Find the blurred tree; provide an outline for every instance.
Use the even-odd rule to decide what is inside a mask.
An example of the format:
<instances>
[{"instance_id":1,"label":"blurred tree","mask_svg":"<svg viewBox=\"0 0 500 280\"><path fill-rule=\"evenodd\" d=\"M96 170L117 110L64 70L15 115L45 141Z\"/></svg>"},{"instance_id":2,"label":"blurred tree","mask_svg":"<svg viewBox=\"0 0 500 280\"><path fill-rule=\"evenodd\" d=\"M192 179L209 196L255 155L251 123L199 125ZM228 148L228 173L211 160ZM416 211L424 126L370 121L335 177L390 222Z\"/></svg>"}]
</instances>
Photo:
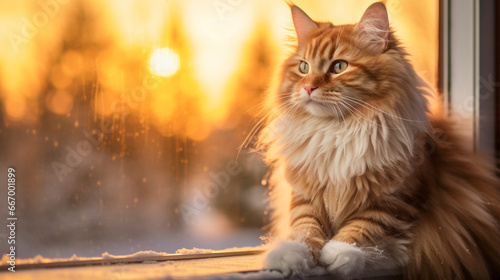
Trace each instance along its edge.
<instances>
[{"instance_id":1,"label":"blurred tree","mask_svg":"<svg viewBox=\"0 0 500 280\"><path fill-rule=\"evenodd\" d=\"M87 1L76 0L63 7L64 11L57 15L61 18L61 24L48 27L52 33L59 34L56 44L43 55L47 60L45 66L44 86L37 98L39 116L36 128L38 132L32 143L33 150L32 159L37 164L23 164L22 169L33 167L30 173L37 176L27 176L31 190L22 198L25 202L22 214L29 222L22 224L21 231L29 233L37 232L37 235L25 236L34 247L40 244L84 243L91 244L106 234L102 230L103 219L102 210L98 206L102 199L98 175L91 170L101 170L104 164L97 147L88 147L95 150L91 154L93 162L77 153L77 144L86 139L81 129L88 129L98 122L93 116L93 98L96 92L97 78L96 59L101 51L112 48L112 36L96 6ZM43 45L44 37L34 37L37 45ZM74 165L69 164L68 159L75 159ZM62 175L63 180L59 181L58 172ZM54 168L54 161L59 164Z\"/></svg>"},{"instance_id":2,"label":"blurred tree","mask_svg":"<svg viewBox=\"0 0 500 280\"><path fill-rule=\"evenodd\" d=\"M231 128L238 133L223 131L219 131L215 136L220 144L231 140L234 144L221 144L227 146L232 146L237 148L242 145L246 137L254 136L249 134L256 124L260 115L265 95L268 90L274 71L274 67L277 63L277 47L274 40L269 32L268 22L261 21L256 24L253 33L243 49L241 57L240 68L230 80L226 94L230 110L225 126ZM216 205L229 215L234 224L243 227L251 227L255 228L262 227L265 223L264 210L266 201L265 188L260 184L267 170L259 155L251 154L249 150L242 148L238 161L244 170L236 177L231 180L231 188L225 189L224 195L217 199ZM234 149L235 155L238 149Z\"/></svg>"},{"instance_id":3,"label":"blurred tree","mask_svg":"<svg viewBox=\"0 0 500 280\"><path fill-rule=\"evenodd\" d=\"M160 169L167 170L171 175L171 180L162 184L162 188L166 188L172 203L165 207L165 211L169 214L168 227L180 229L186 224L178 208L181 202L189 199L190 194L188 184L189 178L195 174L198 161L197 150L197 142L205 140L196 138L203 132L201 130L208 125L204 119L204 105L206 101L206 94L198 83L193 72L193 58L192 49L186 36L183 22L180 17L182 8L176 2L172 2L169 7L171 12L165 20L161 47L167 47L175 52L179 56L180 62L179 68L175 74L166 78L156 77L160 85L151 91L152 125L159 134L157 138L158 144L155 153L162 164Z\"/></svg>"}]
</instances>

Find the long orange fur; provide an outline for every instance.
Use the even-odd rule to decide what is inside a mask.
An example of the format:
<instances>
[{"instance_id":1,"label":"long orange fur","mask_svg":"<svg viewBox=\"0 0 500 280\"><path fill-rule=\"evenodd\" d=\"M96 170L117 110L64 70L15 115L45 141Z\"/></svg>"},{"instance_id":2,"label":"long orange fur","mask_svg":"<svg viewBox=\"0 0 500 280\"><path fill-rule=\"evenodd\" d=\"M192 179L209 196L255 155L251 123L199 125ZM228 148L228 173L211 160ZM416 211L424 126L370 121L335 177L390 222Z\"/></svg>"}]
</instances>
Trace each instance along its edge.
<instances>
[{"instance_id":1,"label":"long orange fur","mask_svg":"<svg viewBox=\"0 0 500 280\"><path fill-rule=\"evenodd\" d=\"M464 140L454 132L453 124L438 114L428 113L426 96L430 91L414 70L403 47L390 28L384 34L385 8L381 2L370 6L359 24L336 26L330 23L312 21L303 11L292 5L292 12L299 41L293 54L284 62L277 89L270 94L266 108L266 125L259 137L259 144L273 173L270 181L273 212L273 233L281 238L281 244L268 253L267 268L280 270L286 274L301 274L316 265L324 266L328 272L349 278L358 276L359 270L366 274L379 269L402 269L408 279L493 279L500 276L500 207L499 180L494 174L494 169L480 157L462 148ZM340 60L348 62L347 70L341 73L331 72L332 63ZM309 66L309 73L301 73L300 66L304 60ZM303 88L308 86L316 88L309 97ZM361 267L349 267L351 262Z\"/></svg>"}]
</instances>

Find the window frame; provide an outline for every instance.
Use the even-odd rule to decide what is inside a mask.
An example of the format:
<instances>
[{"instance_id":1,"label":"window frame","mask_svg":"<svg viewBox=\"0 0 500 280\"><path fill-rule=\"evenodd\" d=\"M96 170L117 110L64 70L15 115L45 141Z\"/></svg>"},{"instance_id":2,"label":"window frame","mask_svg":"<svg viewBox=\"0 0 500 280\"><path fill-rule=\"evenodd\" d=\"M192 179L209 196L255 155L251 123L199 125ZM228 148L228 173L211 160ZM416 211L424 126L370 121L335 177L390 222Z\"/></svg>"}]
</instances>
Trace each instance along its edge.
<instances>
[{"instance_id":1,"label":"window frame","mask_svg":"<svg viewBox=\"0 0 500 280\"><path fill-rule=\"evenodd\" d=\"M496 28L495 15L496 11L495 0L440 0L440 54L438 87L443 96L445 114L456 117L462 133L474 140L467 148L473 151L482 153L493 158L496 153L495 149L496 127L496 97L498 83L496 81Z\"/></svg>"}]
</instances>

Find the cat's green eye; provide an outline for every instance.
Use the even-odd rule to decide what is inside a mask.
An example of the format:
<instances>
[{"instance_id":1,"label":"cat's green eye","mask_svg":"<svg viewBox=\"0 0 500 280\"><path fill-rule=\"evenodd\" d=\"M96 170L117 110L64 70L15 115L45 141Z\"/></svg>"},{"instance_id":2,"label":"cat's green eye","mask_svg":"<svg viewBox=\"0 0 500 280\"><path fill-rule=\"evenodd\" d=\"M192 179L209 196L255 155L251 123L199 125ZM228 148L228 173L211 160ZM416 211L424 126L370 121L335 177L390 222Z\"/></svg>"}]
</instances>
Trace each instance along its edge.
<instances>
[{"instance_id":1,"label":"cat's green eye","mask_svg":"<svg viewBox=\"0 0 500 280\"><path fill-rule=\"evenodd\" d=\"M301 73L306 74L309 72L309 64L307 62L303 61L302 61L299 66L299 69Z\"/></svg>"},{"instance_id":2,"label":"cat's green eye","mask_svg":"<svg viewBox=\"0 0 500 280\"><path fill-rule=\"evenodd\" d=\"M348 64L346 61L342 60L337 60L332 64L331 71L332 72L338 74L342 73L343 72L347 69L348 65Z\"/></svg>"}]
</instances>

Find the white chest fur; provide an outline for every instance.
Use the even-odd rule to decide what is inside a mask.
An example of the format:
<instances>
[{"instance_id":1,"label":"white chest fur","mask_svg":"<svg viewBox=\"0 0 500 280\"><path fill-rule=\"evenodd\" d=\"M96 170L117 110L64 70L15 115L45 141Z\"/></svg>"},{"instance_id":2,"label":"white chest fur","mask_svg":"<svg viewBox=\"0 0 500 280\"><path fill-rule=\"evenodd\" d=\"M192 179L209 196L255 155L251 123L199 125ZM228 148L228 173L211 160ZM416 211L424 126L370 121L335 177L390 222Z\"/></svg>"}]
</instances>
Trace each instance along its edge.
<instances>
[{"instance_id":1,"label":"white chest fur","mask_svg":"<svg viewBox=\"0 0 500 280\"><path fill-rule=\"evenodd\" d=\"M301 119L295 119L282 117L275 120L268 128L269 137L273 139L267 154L268 159L282 159L288 167L299 171L312 184L319 184L323 186L343 184L353 177L364 174L367 169L380 167L398 163L403 160L407 160L412 151L414 139L413 133L405 128L401 121L386 117L382 113L371 120L360 117L352 116L343 122L312 117Z\"/></svg>"}]
</instances>

